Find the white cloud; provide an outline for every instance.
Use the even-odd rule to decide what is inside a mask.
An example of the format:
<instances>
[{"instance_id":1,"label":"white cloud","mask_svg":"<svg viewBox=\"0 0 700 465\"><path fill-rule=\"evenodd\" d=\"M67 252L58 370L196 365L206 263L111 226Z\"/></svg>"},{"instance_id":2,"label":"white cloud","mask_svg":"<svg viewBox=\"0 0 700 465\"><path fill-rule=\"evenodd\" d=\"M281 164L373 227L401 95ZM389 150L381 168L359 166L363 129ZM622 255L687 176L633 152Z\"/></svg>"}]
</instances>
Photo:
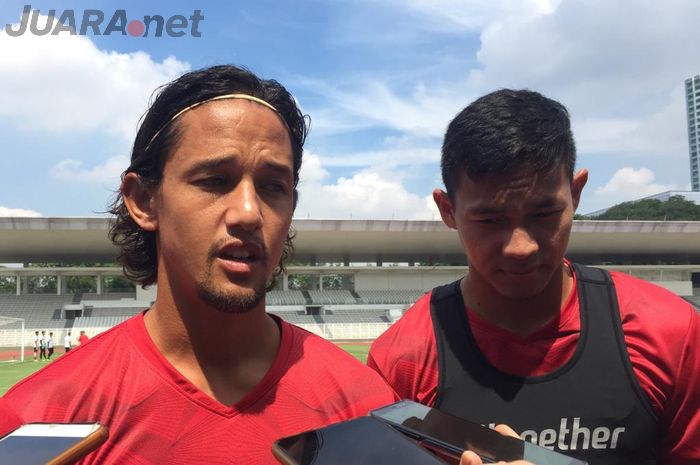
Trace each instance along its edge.
<instances>
[{"instance_id":1,"label":"white cloud","mask_svg":"<svg viewBox=\"0 0 700 465\"><path fill-rule=\"evenodd\" d=\"M365 169L348 178L344 177L338 178L335 182L329 181L329 174L323 167L321 157L313 154L306 154L300 175L300 201L295 214L300 218L345 218L368 219L440 219L430 196L421 197L406 190L399 178L390 176L377 169Z\"/></svg>"},{"instance_id":2,"label":"white cloud","mask_svg":"<svg viewBox=\"0 0 700 465\"><path fill-rule=\"evenodd\" d=\"M349 76L346 82L307 82L307 88L322 96L329 106L313 109L312 114L321 115L315 128L332 133L373 126L392 129L401 133L428 139L441 138L450 119L474 98L501 87L531 88L559 100L570 109L580 153L631 154L678 159L687 156L683 80L700 72L696 62L688 58L687 51L695 49L700 40L700 28L696 25L700 12L700 2L692 0L670 0L666 2L623 0L612 2L601 0L535 0L507 1L411 0L404 2L386 0L390 4L424 17L426 23L462 32L465 43L475 31L481 31L476 66L464 68L464 74L444 75L426 82L413 82L405 76L398 78L392 74Z\"/></svg>"},{"instance_id":3,"label":"white cloud","mask_svg":"<svg viewBox=\"0 0 700 465\"><path fill-rule=\"evenodd\" d=\"M467 3L463 0L404 0L396 2L401 8L414 9L424 22L433 23L440 26L440 30L444 31L446 27L456 30L479 30L498 18L506 16L532 16L551 12L559 2L558 0L522 0L518 1L508 0L471 0Z\"/></svg>"},{"instance_id":4,"label":"white cloud","mask_svg":"<svg viewBox=\"0 0 700 465\"><path fill-rule=\"evenodd\" d=\"M428 88L422 83L416 83L406 95L398 94L389 82L383 82L375 77L367 78L355 76L351 85L331 85L312 80L303 80L302 85L308 90L323 96L324 104L330 106L318 108L309 108L313 121L313 131L322 134L333 134L376 126L395 130L421 138L440 138L444 134L450 115L454 115L463 105L463 100L455 99L454 90L450 85L443 88Z\"/></svg>"},{"instance_id":5,"label":"white cloud","mask_svg":"<svg viewBox=\"0 0 700 465\"><path fill-rule=\"evenodd\" d=\"M684 92L682 87L684 79L698 72L697 64L687 58L686 52L700 41L700 30L694 22L700 14L700 3L688 0L672 0L663 3L628 0L609 2L598 0L564 0L547 14L522 17L513 15L493 21L482 32L478 58L483 67L472 71L469 80L471 84L485 90L501 87L529 87L561 100L570 109L581 153L636 153L657 156L680 155L685 153Z\"/></svg>"},{"instance_id":6,"label":"white cloud","mask_svg":"<svg viewBox=\"0 0 700 465\"><path fill-rule=\"evenodd\" d=\"M12 208L0 206L0 217L42 217L41 213L32 210L19 208Z\"/></svg>"},{"instance_id":7,"label":"white cloud","mask_svg":"<svg viewBox=\"0 0 700 465\"><path fill-rule=\"evenodd\" d=\"M625 167L615 172L610 180L603 186L596 188L595 196L606 199L607 204L611 206L618 203L633 200L671 190L681 190L683 187L670 184L662 184L654 182L656 177L655 173L649 169L644 167L637 169L630 167Z\"/></svg>"},{"instance_id":8,"label":"white cloud","mask_svg":"<svg viewBox=\"0 0 700 465\"><path fill-rule=\"evenodd\" d=\"M63 181L105 185L111 188L115 188L119 186L120 178L121 173L129 166L129 157L119 155L108 159L104 164L94 166L90 168L84 167L82 162L74 159L66 159L62 160L52 167L50 173L53 178Z\"/></svg>"},{"instance_id":9,"label":"white cloud","mask_svg":"<svg viewBox=\"0 0 700 465\"><path fill-rule=\"evenodd\" d=\"M0 107L0 117L10 118L22 129L38 129L52 131L83 131L104 130L121 136L128 140L133 139L139 119L146 109L148 100L154 89L189 69L189 65L171 56L158 63L144 52L124 53L101 50L86 36L64 34L37 36L28 33L15 37L8 36L3 28L0 33L0 99L3 103ZM44 16L40 22L44 22L49 18Z\"/></svg>"}]
</instances>

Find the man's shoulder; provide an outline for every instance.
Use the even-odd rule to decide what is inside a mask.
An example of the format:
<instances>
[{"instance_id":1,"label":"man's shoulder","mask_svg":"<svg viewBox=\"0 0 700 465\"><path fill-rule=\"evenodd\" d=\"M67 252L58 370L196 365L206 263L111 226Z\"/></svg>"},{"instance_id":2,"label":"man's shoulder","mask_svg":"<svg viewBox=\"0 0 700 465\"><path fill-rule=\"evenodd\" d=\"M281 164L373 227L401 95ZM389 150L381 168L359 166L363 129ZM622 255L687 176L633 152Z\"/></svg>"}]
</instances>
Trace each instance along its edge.
<instances>
[{"instance_id":1,"label":"man's shoulder","mask_svg":"<svg viewBox=\"0 0 700 465\"><path fill-rule=\"evenodd\" d=\"M419 333L423 334L427 331L432 333L432 320L430 312L432 292L428 292L414 303L401 317L378 338L373 345L373 350L375 350L375 346L380 346L394 338L407 336L408 334Z\"/></svg>"},{"instance_id":2,"label":"man's shoulder","mask_svg":"<svg viewBox=\"0 0 700 465\"><path fill-rule=\"evenodd\" d=\"M292 357L297 357L303 364L315 367L322 370L342 375L346 374L349 370L356 370L363 371L366 367L356 358L340 347L336 344L298 326L285 322L284 324L288 326L293 338L293 342Z\"/></svg>"},{"instance_id":3,"label":"man's shoulder","mask_svg":"<svg viewBox=\"0 0 700 465\"><path fill-rule=\"evenodd\" d=\"M402 317L373 342L369 353L368 365L381 372L388 370L400 360L407 361L415 361L424 360L426 356L434 352L435 340L430 308L432 292L428 292L411 306Z\"/></svg>"},{"instance_id":4,"label":"man's shoulder","mask_svg":"<svg viewBox=\"0 0 700 465\"><path fill-rule=\"evenodd\" d=\"M287 325L293 337L293 345L281 383L285 388L295 392L303 391L311 398L325 398L340 411L349 408L355 414L348 414L347 418L358 415L366 414L368 410L388 403L396 399L393 391L379 375L359 360L334 343L290 323L282 323Z\"/></svg>"},{"instance_id":5,"label":"man's shoulder","mask_svg":"<svg viewBox=\"0 0 700 465\"><path fill-rule=\"evenodd\" d=\"M662 333L680 335L685 333L692 320L699 317L697 313L690 303L671 291L660 286L624 273L612 271L611 275L615 288L624 329L625 323L638 322L641 328L652 329L656 332Z\"/></svg>"},{"instance_id":6,"label":"man's shoulder","mask_svg":"<svg viewBox=\"0 0 700 465\"><path fill-rule=\"evenodd\" d=\"M630 275L622 272L615 271L611 271L610 274L616 289L617 295L627 300L638 300L648 302L652 302L663 307L674 308L685 311L693 307L688 302L673 292L661 286Z\"/></svg>"}]
</instances>

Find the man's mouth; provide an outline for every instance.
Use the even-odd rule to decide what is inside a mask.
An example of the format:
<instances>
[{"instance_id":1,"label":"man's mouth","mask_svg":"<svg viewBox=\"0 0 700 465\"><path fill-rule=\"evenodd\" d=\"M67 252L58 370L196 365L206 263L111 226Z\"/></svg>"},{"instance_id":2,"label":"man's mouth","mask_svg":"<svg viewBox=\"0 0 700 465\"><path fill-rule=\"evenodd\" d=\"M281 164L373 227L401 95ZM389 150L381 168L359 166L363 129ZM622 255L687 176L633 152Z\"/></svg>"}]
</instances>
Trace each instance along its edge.
<instances>
[{"instance_id":1,"label":"man's mouth","mask_svg":"<svg viewBox=\"0 0 700 465\"><path fill-rule=\"evenodd\" d=\"M263 248L256 243L240 243L238 244L231 244L223 247L216 253L216 257L224 261L231 263L243 263L250 264L258 261L263 258Z\"/></svg>"},{"instance_id":2,"label":"man's mouth","mask_svg":"<svg viewBox=\"0 0 700 465\"><path fill-rule=\"evenodd\" d=\"M245 250L238 250L234 251L229 251L223 252L218 256L226 260L241 261L251 261L255 259L255 255Z\"/></svg>"}]
</instances>

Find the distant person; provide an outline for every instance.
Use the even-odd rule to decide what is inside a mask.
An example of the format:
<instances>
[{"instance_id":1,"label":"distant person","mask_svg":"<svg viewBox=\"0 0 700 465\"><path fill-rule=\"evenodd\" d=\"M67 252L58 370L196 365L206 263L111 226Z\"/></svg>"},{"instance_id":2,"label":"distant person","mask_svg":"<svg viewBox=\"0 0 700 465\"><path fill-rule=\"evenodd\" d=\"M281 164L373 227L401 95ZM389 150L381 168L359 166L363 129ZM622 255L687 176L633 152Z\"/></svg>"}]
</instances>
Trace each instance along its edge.
<instances>
[{"instance_id":1,"label":"distant person","mask_svg":"<svg viewBox=\"0 0 700 465\"><path fill-rule=\"evenodd\" d=\"M446 191L436 189L433 196L445 225L456 230L469 261L468 273L458 281L437 288L416 303L402 318L374 342L367 360L402 396L484 424L505 423L516 429L523 438L588 461L591 465L658 463L672 465L700 464L700 316L691 305L669 291L625 274L581 266L565 259L574 213L589 175L585 169L575 171L576 152L567 110L559 103L532 91L503 89L471 102L449 125L443 142L441 166Z\"/></svg>"},{"instance_id":2,"label":"distant person","mask_svg":"<svg viewBox=\"0 0 700 465\"><path fill-rule=\"evenodd\" d=\"M64 339L64 354L70 352L70 351L72 347L72 342L71 331L68 331L65 336Z\"/></svg>"},{"instance_id":3,"label":"distant person","mask_svg":"<svg viewBox=\"0 0 700 465\"><path fill-rule=\"evenodd\" d=\"M41 330L41 336L39 339L40 359L41 360L46 360L46 338L45 331Z\"/></svg>"},{"instance_id":4,"label":"distant person","mask_svg":"<svg viewBox=\"0 0 700 465\"><path fill-rule=\"evenodd\" d=\"M40 337L39 336L39 331L35 331L35 334L33 338L33 359L35 363L38 359L39 347L39 341Z\"/></svg>"},{"instance_id":5,"label":"distant person","mask_svg":"<svg viewBox=\"0 0 700 465\"><path fill-rule=\"evenodd\" d=\"M51 360L51 358L54 352L53 332L49 332L49 335L46 341L47 357L48 360Z\"/></svg>"},{"instance_id":6,"label":"distant person","mask_svg":"<svg viewBox=\"0 0 700 465\"><path fill-rule=\"evenodd\" d=\"M84 330L81 330L79 334L79 336L78 341L79 345L84 345L89 339L89 338L85 332Z\"/></svg>"},{"instance_id":7,"label":"distant person","mask_svg":"<svg viewBox=\"0 0 700 465\"><path fill-rule=\"evenodd\" d=\"M107 442L80 462L84 464L276 464L270 450L275 439L362 415L395 399L394 393L378 375L336 345L265 312L265 292L291 251L290 225L297 200L297 185L307 125L294 99L278 82L262 80L246 70L231 66L218 66L185 74L161 89L140 125L113 210L117 216L110 236L120 249L120 259L127 275L143 286L157 283L157 298L150 309L101 334L69 356L60 359L10 389L1 400L27 422L100 422L110 430Z\"/></svg>"}]
</instances>

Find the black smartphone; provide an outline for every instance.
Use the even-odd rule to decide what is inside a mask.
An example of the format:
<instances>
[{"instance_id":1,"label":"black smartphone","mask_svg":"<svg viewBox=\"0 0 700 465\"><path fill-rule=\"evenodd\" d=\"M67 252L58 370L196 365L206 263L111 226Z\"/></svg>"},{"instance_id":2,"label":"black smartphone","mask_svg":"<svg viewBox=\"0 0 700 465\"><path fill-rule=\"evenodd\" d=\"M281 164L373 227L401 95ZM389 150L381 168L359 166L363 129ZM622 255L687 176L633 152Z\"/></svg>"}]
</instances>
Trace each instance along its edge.
<instances>
[{"instance_id":1,"label":"black smartphone","mask_svg":"<svg viewBox=\"0 0 700 465\"><path fill-rule=\"evenodd\" d=\"M370 417L360 417L356 419L334 424L323 428L280 439L273 444L272 453L283 465L361 465L375 464L430 465L445 465L445 463L392 428L377 419Z\"/></svg>"},{"instance_id":2,"label":"black smartphone","mask_svg":"<svg viewBox=\"0 0 700 465\"><path fill-rule=\"evenodd\" d=\"M489 463L501 461L526 460L539 465L588 465L585 462L516 438L508 437L479 424L457 417L409 400L402 400L371 412L371 416L378 418L435 452L441 452L448 462L457 463L463 451L470 450L479 455L483 461Z\"/></svg>"},{"instance_id":3,"label":"black smartphone","mask_svg":"<svg viewBox=\"0 0 700 465\"><path fill-rule=\"evenodd\" d=\"M108 438L107 429L99 424L53 424L36 423L24 425L0 439L0 463L4 464L31 465L65 465L72 464L94 450Z\"/></svg>"}]
</instances>

